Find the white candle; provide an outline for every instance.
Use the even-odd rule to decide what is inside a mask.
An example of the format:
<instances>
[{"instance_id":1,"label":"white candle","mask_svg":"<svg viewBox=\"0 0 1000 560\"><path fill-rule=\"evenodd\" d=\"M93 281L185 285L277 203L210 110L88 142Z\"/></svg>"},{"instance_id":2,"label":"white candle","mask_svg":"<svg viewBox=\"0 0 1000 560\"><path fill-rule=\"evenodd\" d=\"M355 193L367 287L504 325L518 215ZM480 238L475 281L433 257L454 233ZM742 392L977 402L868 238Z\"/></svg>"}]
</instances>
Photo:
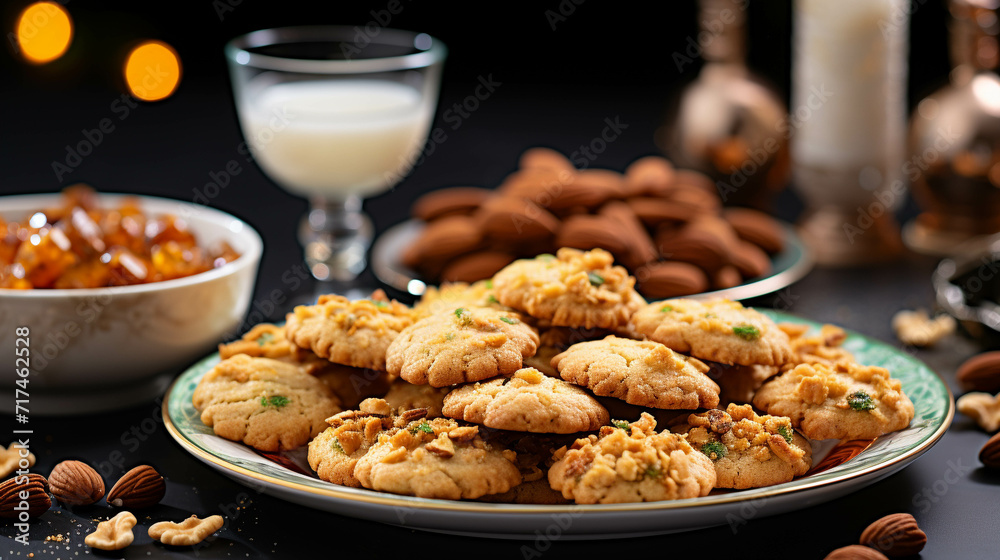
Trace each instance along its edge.
<instances>
[{"instance_id":1,"label":"white candle","mask_svg":"<svg viewBox=\"0 0 1000 560\"><path fill-rule=\"evenodd\" d=\"M909 0L795 0L795 23L793 57L792 152L796 164L824 168L864 168L868 166L879 171L881 185L897 173L903 155L906 115L906 67ZM872 189L880 185L863 185Z\"/></svg>"}]
</instances>

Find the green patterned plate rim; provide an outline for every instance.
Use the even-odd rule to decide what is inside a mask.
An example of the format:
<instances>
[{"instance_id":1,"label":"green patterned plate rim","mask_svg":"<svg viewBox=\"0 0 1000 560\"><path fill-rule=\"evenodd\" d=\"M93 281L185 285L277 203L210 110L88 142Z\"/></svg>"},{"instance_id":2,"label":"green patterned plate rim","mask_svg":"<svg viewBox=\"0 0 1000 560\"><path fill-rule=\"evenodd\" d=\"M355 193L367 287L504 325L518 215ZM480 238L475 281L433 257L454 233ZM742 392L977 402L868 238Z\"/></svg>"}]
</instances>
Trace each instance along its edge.
<instances>
[{"instance_id":1,"label":"green patterned plate rim","mask_svg":"<svg viewBox=\"0 0 1000 560\"><path fill-rule=\"evenodd\" d=\"M165 423L171 435L189 454L232 474L306 493L338 499L373 504L473 513L513 512L546 514L588 511L643 511L697 507L767 498L834 484L874 473L902 461L911 461L927 450L943 436L954 416L954 403L951 393L941 378L920 361L898 349L849 330L843 347L853 353L860 363L885 367L898 379L915 406L915 417L907 429L878 438L856 457L822 472L778 485L681 500L622 504L571 505L527 505L501 504L419 498L335 485L288 469L258 454L248 447L216 437L211 428L203 424L192 403L192 395L201 377L220 360L217 353L208 356L181 374L170 388L163 404ZM761 309L777 321L799 323L818 329L821 324L788 314Z\"/></svg>"}]
</instances>

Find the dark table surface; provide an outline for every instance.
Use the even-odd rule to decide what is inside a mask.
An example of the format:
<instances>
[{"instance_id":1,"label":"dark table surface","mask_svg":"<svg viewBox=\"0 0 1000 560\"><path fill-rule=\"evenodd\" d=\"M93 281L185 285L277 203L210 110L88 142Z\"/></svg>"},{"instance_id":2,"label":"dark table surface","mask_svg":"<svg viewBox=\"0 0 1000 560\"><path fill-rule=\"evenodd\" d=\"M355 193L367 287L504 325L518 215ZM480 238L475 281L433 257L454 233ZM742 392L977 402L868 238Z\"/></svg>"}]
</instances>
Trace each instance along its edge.
<instances>
[{"instance_id":1,"label":"dark table surface","mask_svg":"<svg viewBox=\"0 0 1000 560\"><path fill-rule=\"evenodd\" d=\"M136 464L153 464L169 481L163 503L140 516L140 523L223 512L227 526L196 555L209 558L307 558L316 556L437 557L472 554L482 558L532 558L533 543L439 535L333 515L290 504L236 484L188 455L170 438L161 422L158 403L150 402L130 409L82 417L32 418L37 472L46 473L59 461L73 457L97 466L110 481ZM884 513L912 512L928 535L924 558L997 558L1000 553L1000 474L984 470L975 457L988 436L960 414L942 441L906 469L849 496L784 515L752 519L735 532L726 526L665 536L591 542L556 541L538 553L545 558L610 556L639 551L759 558L822 558L829 550L855 542L863 528ZM604 118L619 118L630 127L593 164L620 169L638 155L656 152L652 139L667 90L602 91L599 87L573 91L511 85L503 86L457 129L447 128L448 139L395 190L365 204L380 230L404 218L409 204L421 192L437 186L467 184L495 185L512 168L520 151L533 144L551 145L569 153L601 132ZM225 88L192 86L174 103L155 108L141 107L100 146L101 156L88 158L69 179L85 179L104 191L132 191L191 200L192 192L238 155L240 136ZM929 280L933 259L911 256L871 268L847 270L818 269L790 288L751 303L782 308L810 319L835 323L899 346L890 329L890 318L899 309L933 306ZM241 171L211 204L245 218L261 232L267 245L257 285L257 297L282 288L281 273L300 263L300 250L294 238L295 225L306 205L269 183L253 164L239 159ZM69 558L91 553L82 541L95 519L111 512L100 506L72 511L55 507L31 524L29 548L13 542L11 525L0 525L0 558ZM49 163L73 137L53 140L42 132L8 147L3 158L15 192L56 191ZM916 352L956 390L955 370L962 361L981 349L957 334L930 350ZM191 557L192 551L154 545L141 529L134 545L110 557ZM793 220L800 208L793 194L785 192L778 201L779 215ZM444 107L468 94L474 85L451 84L442 92ZM60 131L72 131L93 125L85 120L72 121L81 112L67 110ZM102 93L81 94L81 102L105 107L109 100ZM9 126L25 131L32 115L14 114ZM68 537L62 542L44 540L57 533ZM308 286L288 298L310 293Z\"/></svg>"}]
</instances>

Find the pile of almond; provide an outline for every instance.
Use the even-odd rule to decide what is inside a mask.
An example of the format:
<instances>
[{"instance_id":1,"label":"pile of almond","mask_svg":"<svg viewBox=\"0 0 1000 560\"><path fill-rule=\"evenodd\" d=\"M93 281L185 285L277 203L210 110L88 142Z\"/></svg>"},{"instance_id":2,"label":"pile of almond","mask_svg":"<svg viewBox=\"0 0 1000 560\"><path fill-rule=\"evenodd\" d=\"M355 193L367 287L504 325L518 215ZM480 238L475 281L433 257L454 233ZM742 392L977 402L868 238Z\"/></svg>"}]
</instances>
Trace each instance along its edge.
<instances>
[{"instance_id":1,"label":"pile of almond","mask_svg":"<svg viewBox=\"0 0 1000 560\"><path fill-rule=\"evenodd\" d=\"M450 281L470 282L487 278L517 258L555 252L560 247L607 250L636 277L639 291L647 298L661 299L732 287L771 272L770 255L783 249L784 233L779 223L763 212L740 208L724 208L714 184L704 174L674 168L669 161L655 155L638 159L622 173L605 169L577 170L565 156L548 148L531 148L521 156L518 170L507 177L497 189L467 187L438 189L418 199L411 213L428 225L404 252L403 263L431 282Z\"/></svg>"}]
</instances>

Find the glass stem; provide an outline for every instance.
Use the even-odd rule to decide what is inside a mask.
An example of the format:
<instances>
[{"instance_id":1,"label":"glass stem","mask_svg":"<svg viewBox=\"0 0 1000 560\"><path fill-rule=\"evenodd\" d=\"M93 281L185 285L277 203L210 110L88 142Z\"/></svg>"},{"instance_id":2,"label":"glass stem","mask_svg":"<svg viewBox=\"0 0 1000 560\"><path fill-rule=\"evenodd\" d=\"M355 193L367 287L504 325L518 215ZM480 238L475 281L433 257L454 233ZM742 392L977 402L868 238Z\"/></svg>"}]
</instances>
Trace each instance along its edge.
<instances>
[{"instance_id":1,"label":"glass stem","mask_svg":"<svg viewBox=\"0 0 1000 560\"><path fill-rule=\"evenodd\" d=\"M322 197L314 197L310 199L310 210L300 226L300 240L304 246L306 262L316 280L347 282L353 281L365 268L367 263L366 254L372 240L372 225L367 216L361 212L362 200L356 196L349 196L342 199L330 199Z\"/></svg>"}]
</instances>

